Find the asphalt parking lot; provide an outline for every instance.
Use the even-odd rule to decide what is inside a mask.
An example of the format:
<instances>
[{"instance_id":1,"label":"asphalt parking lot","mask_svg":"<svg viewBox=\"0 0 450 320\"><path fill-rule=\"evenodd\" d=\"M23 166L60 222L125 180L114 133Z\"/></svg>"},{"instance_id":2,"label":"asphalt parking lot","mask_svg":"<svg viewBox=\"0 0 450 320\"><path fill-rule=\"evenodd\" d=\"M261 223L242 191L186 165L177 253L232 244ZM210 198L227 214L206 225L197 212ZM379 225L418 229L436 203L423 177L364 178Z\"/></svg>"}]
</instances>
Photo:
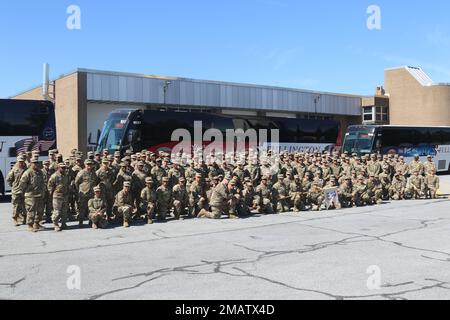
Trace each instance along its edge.
<instances>
[{"instance_id":1,"label":"asphalt parking lot","mask_svg":"<svg viewBox=\"0 0 450 320\"><path fill-rule=\"evenodd\" d=\"M286 214L254 217L237 220L189 220L150 225L139 225L126 229L121 227L105 230L79 229L73 224L71 230L60 233L53 232L48 224L48 230L36 234L27 232L25 227L13 227L10 218L11 205L3 200L0 207L0 299L241 299L450 299L450 201L448 197L437 200L402 201L377 206L316 213ZM446 185L450 185L450 177L440 177Z\"/></svg>"}]
</instances>

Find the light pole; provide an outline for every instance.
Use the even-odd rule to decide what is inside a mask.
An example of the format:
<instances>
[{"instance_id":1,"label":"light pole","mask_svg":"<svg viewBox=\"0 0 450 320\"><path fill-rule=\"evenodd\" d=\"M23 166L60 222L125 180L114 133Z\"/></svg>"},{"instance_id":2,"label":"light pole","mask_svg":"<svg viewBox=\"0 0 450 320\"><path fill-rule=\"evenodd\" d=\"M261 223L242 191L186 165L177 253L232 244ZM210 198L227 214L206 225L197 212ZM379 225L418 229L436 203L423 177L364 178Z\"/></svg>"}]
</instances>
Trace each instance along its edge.
<instances>
[{"instance_id":1,"label":"light pole","mask_svg":"<svg viewBox=\"0 0 450 320\"><path fill-rule=\"evenodd\" d=\"M315 117L317 117L317 105L319 102L321 98L321 97L319 94L315 99L314 97L315 111Z\"/></svg>"},{"instance_id":2,"label":"light pole","mask_svg":"<svg viewBox=\"0 0 450 320\"><path fill-rule=\"evenodd\" d=\"M163 88L164 92L164 106L166 106L166 100L167 92L168 88L171 83L171 81L167 81L169 80L165 81Z\"/></svg>"}]
</instances>

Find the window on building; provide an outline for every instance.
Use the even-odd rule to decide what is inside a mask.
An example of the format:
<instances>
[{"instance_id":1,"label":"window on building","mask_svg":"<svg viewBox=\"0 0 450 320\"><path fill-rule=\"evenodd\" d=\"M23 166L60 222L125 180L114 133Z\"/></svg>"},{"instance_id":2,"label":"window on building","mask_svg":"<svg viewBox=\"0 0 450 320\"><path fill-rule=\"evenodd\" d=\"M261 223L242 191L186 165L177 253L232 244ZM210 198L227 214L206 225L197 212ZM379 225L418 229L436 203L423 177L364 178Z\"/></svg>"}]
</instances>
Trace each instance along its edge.
<instances>
[{"instance_id":1,"label":"window on building","mask_svg":"<svg viewBox=\"0 0 450 320\"><path fill-rule=\"evenodd\" d=\"M387 122L389 121L388 108L386 107L376 107L376 121L379 122Z\"/></svg>"},{"instance_id":2,"label":"window on building","mask_svg":"<svg viewBox=\"0 0 450 320\"><path fill-rule=\"evenodd\" d=\"M374 121L373 116L373 107L364 107L363 110L363 118L364 122L367 122Z\"/></svg>"}]
</instances>

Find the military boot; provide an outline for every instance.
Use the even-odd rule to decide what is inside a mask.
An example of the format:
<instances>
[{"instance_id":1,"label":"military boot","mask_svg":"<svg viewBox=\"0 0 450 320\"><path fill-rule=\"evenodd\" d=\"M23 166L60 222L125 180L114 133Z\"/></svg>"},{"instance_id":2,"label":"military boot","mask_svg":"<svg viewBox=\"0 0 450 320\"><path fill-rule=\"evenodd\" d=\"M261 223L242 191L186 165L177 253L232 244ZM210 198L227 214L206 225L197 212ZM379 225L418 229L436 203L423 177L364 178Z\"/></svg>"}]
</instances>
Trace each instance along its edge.
<instances>
[{"instance_id":1,"label":"military boot","mask_svg":"<svg viewBox=\"0 0 450 320\"><path fill-rule=\"evenodd\" d=\"M147 224L148 222L148 224L152 224L155 222L151 219L153 218L148 218Z\"/></svg>"},{"instance_id":2,"label":"military boot","mask_svg":"<svg viewBox=\"0 0 450 320\"><path fill-rule=\"evenodd\" d=\"M18 226L22 225L21 224L18 220L17 218L13 218L13 222L14 226L18 227Z\"/></svg>"},{"instance_id":3,"label":"military boot","mask_svg":"<svg viewBox=\"0 0 450 320\"><path fill-rule=\"evenodd\" d=\"M123 223L123 227L125 228L129 228L129 222L128 221L124 221Z\"/></svg>"},{"instance_id":4,"label":"military boot","mask_svg":"<svg viewBox=\"0 0 450 320\"><path fill-rule=\"evenodd\" d=\"M60 226L58 226L60 225L56 223L55 222L54 227L55 232L61 232L62 231Z\"/></svg>"},{"instance_id":5,"label":"military boot","mask_svg":"<svg viewBox=\"0 0 450 320\"><path fill-rule=\"evenodd\" d=\"M68 228L67 224L63 222L61 226L61 228L62 230L66 230Z\"/></svg>"},{"instance_id":6,"label":"military boot","mask_svg":"<svg viewBox=\"0 0 450 320\"><path fill-rule=\"evenodd\" d=\"M33 226L33 230L31 231L36 232L42 231L42 227L39 223L35 223Z\"/></svg>"},{"instance_id":7,"label":"military boot","mask_svg":"<svg viewBox=\"0 0 450 320\"><path fill-rule=\"evenodd\" d=\"M98 228L97 224L96 223L92 223L92 229L97 230Z\"/></svg>"},{"instance_id":8,"label":"military boot","mask_svg":"<svg viewBox=\"0 0 450 320\"><path fill-rule=\"evenodd\" d=\"M33 226L33 224L29 224L27 225L27 229L29 232L33 232L34 231Z\"/></svg>"}]
</instances>

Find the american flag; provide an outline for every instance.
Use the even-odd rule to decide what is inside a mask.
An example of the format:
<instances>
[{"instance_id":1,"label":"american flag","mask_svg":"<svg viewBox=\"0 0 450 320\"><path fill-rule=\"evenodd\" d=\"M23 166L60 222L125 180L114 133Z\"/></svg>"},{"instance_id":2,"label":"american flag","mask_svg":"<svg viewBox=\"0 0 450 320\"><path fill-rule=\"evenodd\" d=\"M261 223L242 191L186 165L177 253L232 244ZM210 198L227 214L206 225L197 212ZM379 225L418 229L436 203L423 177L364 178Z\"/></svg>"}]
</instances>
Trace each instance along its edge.
<instances>
[{"instance_id":1,"label":"american flag","mask_svg":"<svg viewBox=\"0 0 450 320\"><path fill-rule=\"evenodd\" d=\"M32 151L47 152L48 151L55 145L56 141L51 141L39 140L39 137L36 136L29 139L25 139L20 141L15 144L17 152L17 154L22 153L24 153Z\"/></svg>"}]
</instances>

